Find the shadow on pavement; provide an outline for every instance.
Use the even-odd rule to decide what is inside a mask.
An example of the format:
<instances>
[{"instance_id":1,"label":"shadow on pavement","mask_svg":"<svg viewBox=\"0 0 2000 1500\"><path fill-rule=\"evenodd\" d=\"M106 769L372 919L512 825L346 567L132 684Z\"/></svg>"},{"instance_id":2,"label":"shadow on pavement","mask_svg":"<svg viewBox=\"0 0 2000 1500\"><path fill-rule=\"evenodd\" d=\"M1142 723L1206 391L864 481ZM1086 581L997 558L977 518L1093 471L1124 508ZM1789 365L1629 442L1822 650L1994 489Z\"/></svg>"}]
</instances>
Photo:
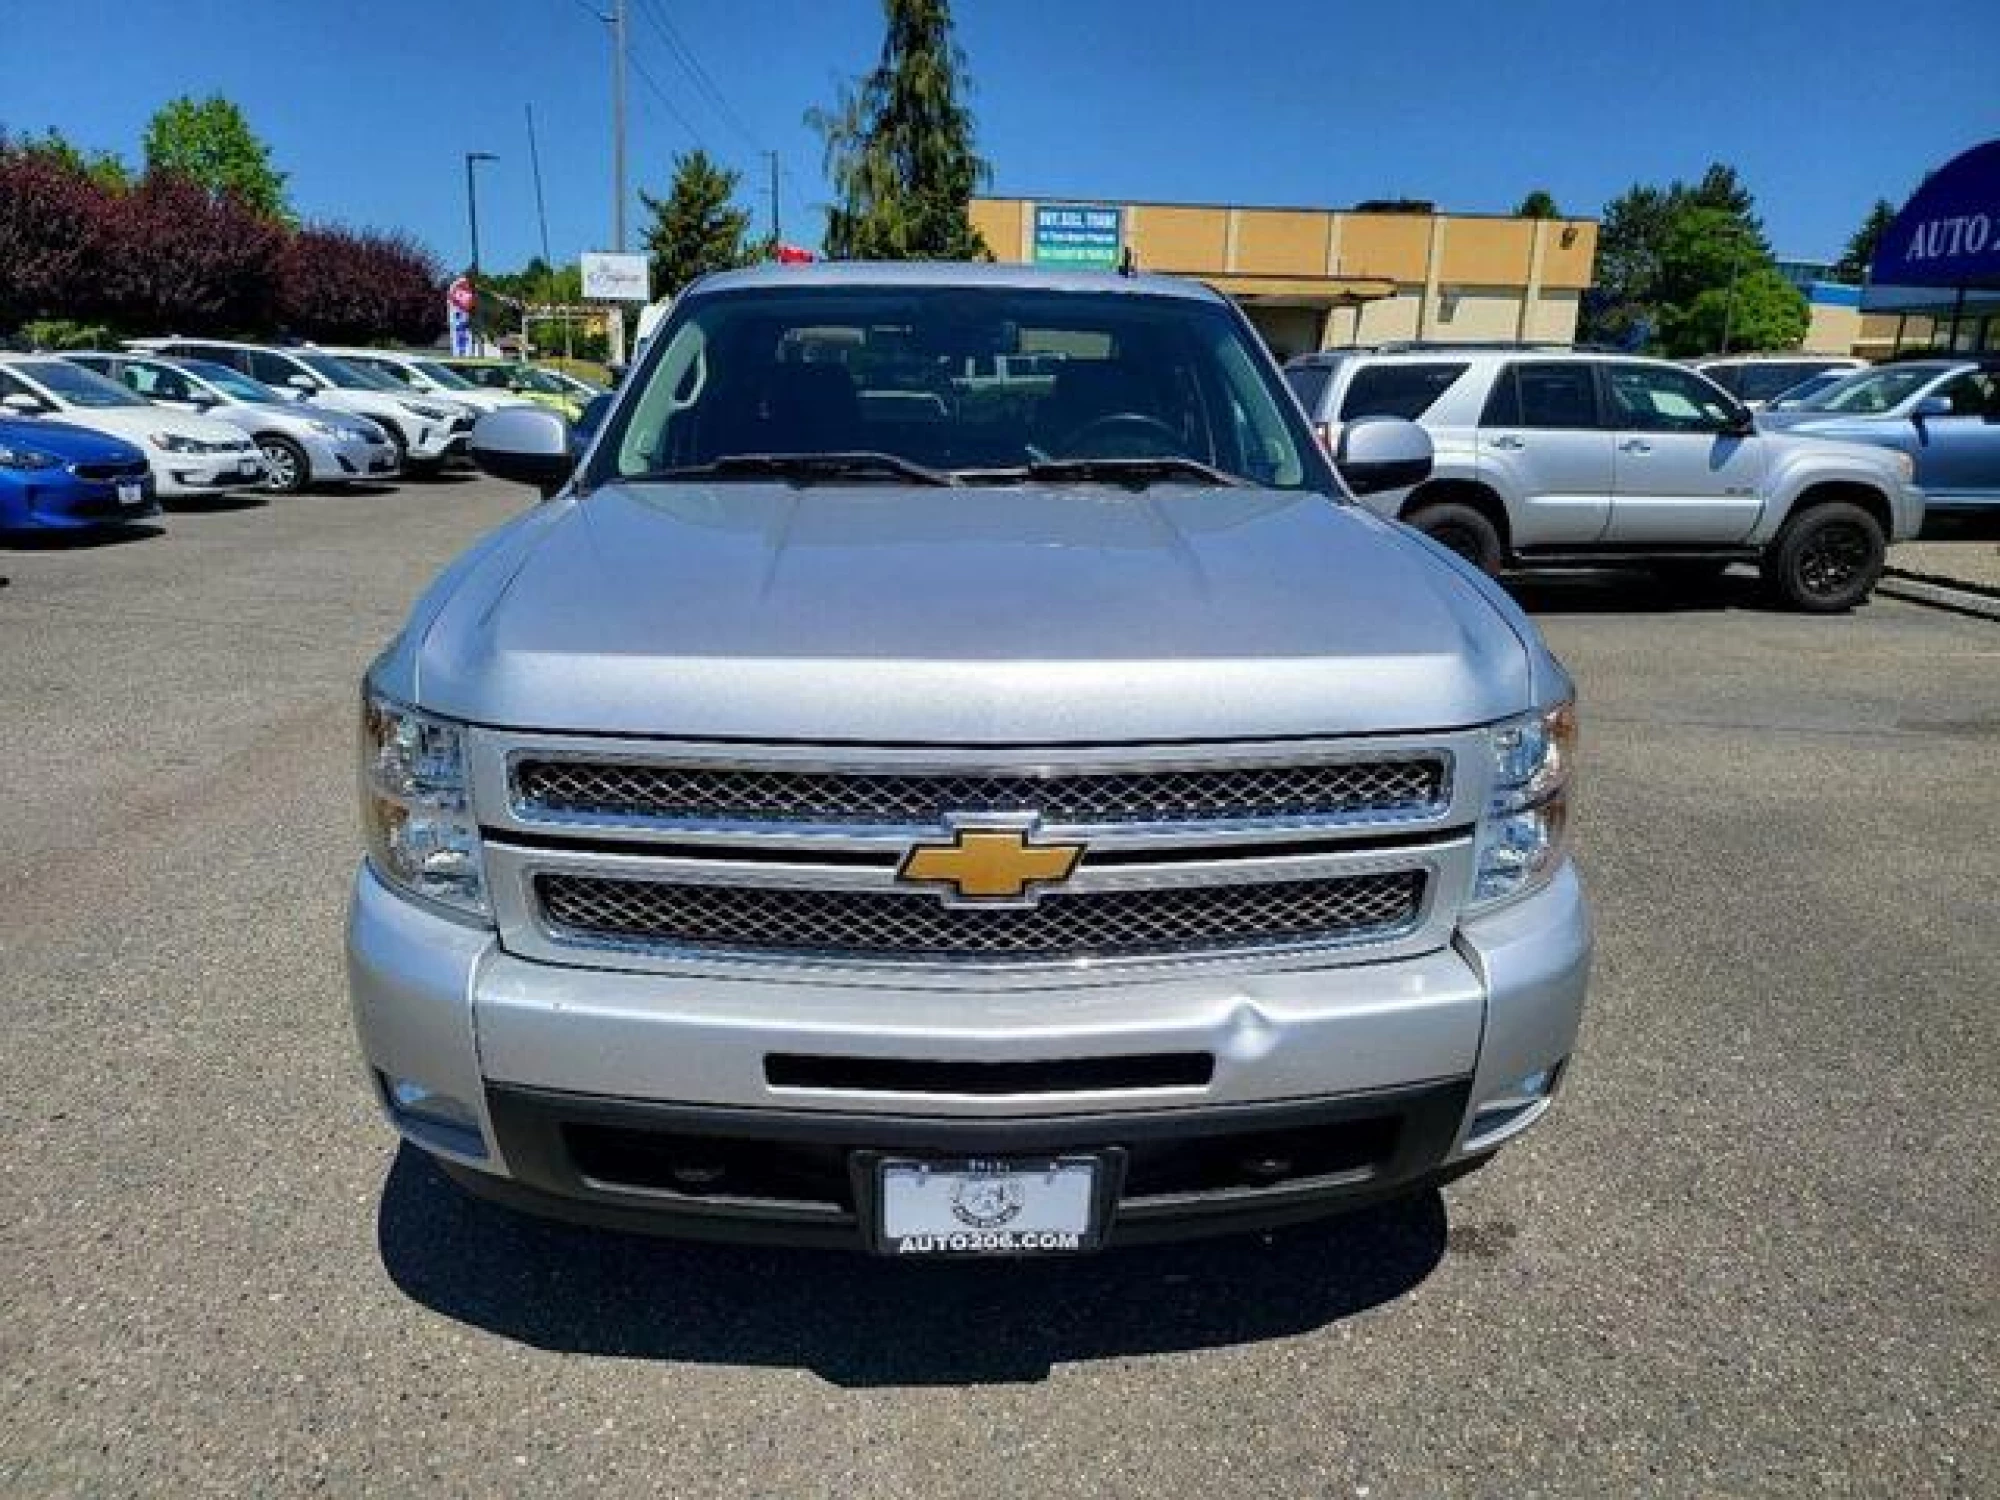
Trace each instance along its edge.
<instances>
[{"instance_id":1,"label":"shadow on pavement","mask_svg":"<svg viewBox=\"0 0 2000 1500\"><path fill-rule=\"evenodd\" d=\"M1712 578L1693 580L1669 579L1641 569L1556 571L1508 575L1503 581L1508 592L1532 615L1719 612L1735 609L1765 613L1777 610L1754 571L1742 567Z\"/></svg>"},{"instance_id":2,"label":"shadow on pavement","mask_svg":"<svg viewBox=\"0 0 2000 1500\"><path fill-rule=\"evenodd\" d=\"M268 492L261 490L240 490L211 495L170 497L160 501L162 509L174 513L214 513L238 511L269 506L271 497Z\"/></svg>"},{"instance_id":3,"label":"shadow on pavement","mask_svg":"<svg viewBox=\"0 0 2000 1500\"><path fill-rule=\"evenodd\" d=\"M69 529L0 531L0 549L21 552L45 552L78 550L120 545L164 535L164 527L149 523L129 523Z\"/></svg>"},{"instance_id":4,"label":"shadow on pavement","mask_svg":"<svg viewBox=\"0 0 2000 1500\"><path fill-rule=\"evenodd\" d=\"M1399 1297L1423 1281L1446 1251L1446 1213L1437 1189L1302 1228L1063 1261L911 1265L842 1252L703 1245L548 1224L481 1202L460 1191L423 1154L405 1145L392 1165L378 1210L378 1248L388 1275L406 1295L441 1314L537 1348L642 1359L805 1369L844 1387L1030 1382L1044 1379L1054 1365L1094 1359L1232 1346L1311 1331Z\"/></svg>"}]
</instances>

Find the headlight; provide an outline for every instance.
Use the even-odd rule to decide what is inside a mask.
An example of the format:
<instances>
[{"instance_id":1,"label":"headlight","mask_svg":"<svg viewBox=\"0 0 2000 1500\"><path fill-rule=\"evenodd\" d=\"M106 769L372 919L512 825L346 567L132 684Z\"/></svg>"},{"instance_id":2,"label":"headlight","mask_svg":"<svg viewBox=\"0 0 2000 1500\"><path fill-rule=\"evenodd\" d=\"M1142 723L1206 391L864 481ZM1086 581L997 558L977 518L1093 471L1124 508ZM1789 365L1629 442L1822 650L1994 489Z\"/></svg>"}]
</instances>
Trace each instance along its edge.
<instances>
[{"instance_id":1,"label":"headlight","mask_svg":"<svg viewBox=\"0 0 2000 1500\"><path fill-rule=\"evenodd\" d=\"M445 419L451 414L443 408L424 402L407 400L400 403L409 411L428 420L436 421Z\"/></svg>"},{"instance_id":2,"label":"headlight","mask_svg":"<svg viewBox=\"0 0 2000 1500\"><path fill-rule=\"evenodd\" d=\"M1488 731L1492 755L1492 795L1478 828L1470 908L1481 909L1537 891L1554 875L1564 855L1568 788L1578 743L1574 701L1567 700L1549 709L1503 722Z\"/></svg>"},{"instance_id":3,"label":"headlight","mask_svg":"<svg viewBox=\"0 0 2000 1500\"><path fill-rule=\"evenodd\" d=\"M364 689L360 741L360 784L363 822L371 865L386 882L408 893L476 916L490 912L484 886L481 841L469 804L463 726L411 709Z\"/></svg>"},{"instance_id":4,"label":"headlight","mask_svg":"<svg viewBox=\"0 0 2000 1500\"><path fill-rule=\"evenodd\" d=\"M165 432L157 432L148 435L148 441L161 450L172 453L195 453L204 451L205 445L198 441L177 433Z\"/></svg>"},{"instance_id":5,"label":"headlight","mask_svg":"<svg viewBox=\"0 0 2000 1500\"><path fill-rule=\"evenodd\" d=\"M339 439L348 436L351 430L336 423L318 420L308 420L306 424L310 430L329 438Z\"/></svg>"},{"instance_id":6,"label":"headlight","mask_svg":"<svg viewBox=\"0 0 2000 1500\"><path fill-rule=\"evenodd\" d=\"M1901 481L1908 484L1914 480L1916 466L1912 454L1900 451L1896 451L1893 456Z\"/></svg>"},{"instance_id":7,"label":"headlight","mask_svg":"<svg viewBox=\"0 0 2000 1500\"><path fill-rule=\"evenodd\" d=\"M25 470L45 470L60 467L63 461L60 457L37 450L12 447L0 443L0 469Z\"/></svg>"}]
</instances>

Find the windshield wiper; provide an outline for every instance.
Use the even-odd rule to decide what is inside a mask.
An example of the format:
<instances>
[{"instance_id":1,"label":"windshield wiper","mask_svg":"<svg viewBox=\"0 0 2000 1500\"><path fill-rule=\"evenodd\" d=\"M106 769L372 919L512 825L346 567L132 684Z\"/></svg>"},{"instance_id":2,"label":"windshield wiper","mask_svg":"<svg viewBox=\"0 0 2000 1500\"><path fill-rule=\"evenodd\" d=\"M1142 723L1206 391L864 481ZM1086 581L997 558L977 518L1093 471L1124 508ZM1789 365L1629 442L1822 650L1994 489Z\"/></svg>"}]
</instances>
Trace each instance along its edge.
<instances>
[{"instance_id":1,"label":"windshield wiper","mask_svg":"<svg viewBox=\"0 0 2000 1500\"><path fill-rule=\"evenodd\" d=\"M1242 487L1249 481L1190 457L1178 456L1054 459L1037 460L1021 468L961 471L960 478L973 482L1006 483L1027 479L1051 482L1106 482L1139 489L1160 481L1189 480L1215 485Z\"/></svg>"},{"instance_id":2,"label":"windshield wiper","mask_svg":"<svg viewBox=\"0 0 2000 1500\"><path fill-rule=\"evenodd\" d=\"M952 475L879 450L821 453L732 453L703 464L652 471L623 477L634 480L668 480L770 477L816 482L863 478L894 478L927 485L954 486L959 481Z\"/></svg>"}]
</instances>

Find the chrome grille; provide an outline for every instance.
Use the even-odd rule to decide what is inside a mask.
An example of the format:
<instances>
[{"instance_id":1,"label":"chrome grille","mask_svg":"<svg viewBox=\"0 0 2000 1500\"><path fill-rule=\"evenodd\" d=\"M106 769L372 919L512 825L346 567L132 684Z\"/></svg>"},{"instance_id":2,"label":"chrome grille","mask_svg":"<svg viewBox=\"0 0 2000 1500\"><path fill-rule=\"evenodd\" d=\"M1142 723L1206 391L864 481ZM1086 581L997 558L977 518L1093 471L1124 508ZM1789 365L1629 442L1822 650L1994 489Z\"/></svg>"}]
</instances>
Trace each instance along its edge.
<instances>
[{"instance_id":1,"label":"chrome grille","mask_svg":"<svg viewBox=\"0 0 2000 1500\"><path fill-rule=\"evenodd\" d=\"M788 824L938 826L951 814L1032 811L1046 824L1097 825L1419 815L1440 810L1448 799L1446 759L1435 755L1320 763L1036 774L782 770L524 757L514 768L515 807L525 815Z\"/></svg>"},{"instance_id":2,"label":"chrome grille","mask_svg":"<svg viewBox=\"0 0 2000 1500\"><path fill-rule=\"evenodd\" d=\"M544 919L557 935L575 941L710 953L828 956L874 962L960 960L1030 961L1201 952L1224 953L1279 945L1348 943L1388 938L1415 926L1423 907L1425 874L1417 869L1336 877L1205 886L1058 892L1027 908L948 907L928 892L707 884L543 872L533 882Z\"/></svg>"}]
</instances>

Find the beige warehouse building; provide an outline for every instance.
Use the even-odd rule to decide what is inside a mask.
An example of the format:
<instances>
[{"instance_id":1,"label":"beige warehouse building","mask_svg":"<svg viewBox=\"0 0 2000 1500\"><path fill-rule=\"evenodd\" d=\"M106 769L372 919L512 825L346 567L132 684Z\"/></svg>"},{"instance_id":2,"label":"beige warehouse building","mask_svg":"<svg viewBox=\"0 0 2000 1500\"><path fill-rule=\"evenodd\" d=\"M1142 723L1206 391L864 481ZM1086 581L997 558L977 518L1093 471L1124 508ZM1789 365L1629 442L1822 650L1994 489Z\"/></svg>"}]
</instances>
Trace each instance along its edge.
<instances>
[{"instance_id":1,"label":"beige warehouse building","mask_svg":"<svg viewBox=\"0 0 2000 1500\"><path fill-rule=\"evenodd\" d=\"M1141 270L1192 276L1235 298L1281 358L1315 349L1416 339L1450 342L1506 340L1569 341L1574 337L1581 294L1591 283L1598 225L1590 219L1533 219L1470 215L1013 198L975 198L970 213L993 253L1001 261L1069 267L1115 267L1128 249Z\"/></svg>"}]
</instances>

